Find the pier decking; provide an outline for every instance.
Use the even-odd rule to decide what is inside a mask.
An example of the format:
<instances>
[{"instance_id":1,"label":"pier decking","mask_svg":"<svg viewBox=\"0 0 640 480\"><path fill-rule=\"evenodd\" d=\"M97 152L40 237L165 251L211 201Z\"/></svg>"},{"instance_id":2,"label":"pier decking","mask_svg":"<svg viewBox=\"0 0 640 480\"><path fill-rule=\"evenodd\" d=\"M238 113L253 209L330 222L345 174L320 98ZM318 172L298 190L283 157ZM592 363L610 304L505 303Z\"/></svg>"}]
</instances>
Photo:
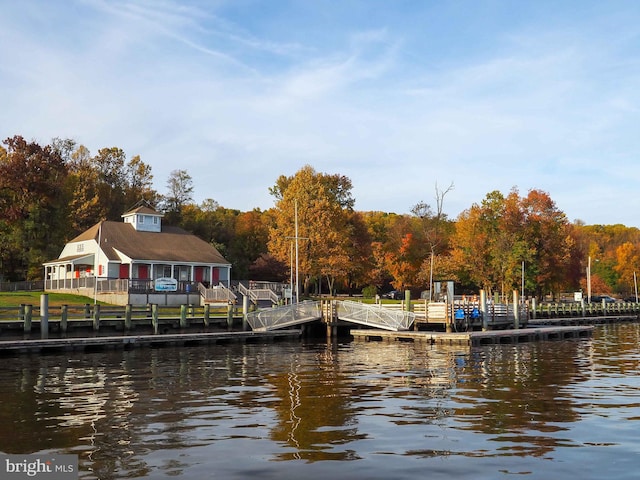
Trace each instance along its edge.
<instances>
[{"instance_id":1,"label":"pier decking","mask_svg":"<svg viewBox=\"0 0 640 480\"><path fill-rule=\"evenodd\" d=\"M179 346L187 345L221 343L271 341L296 338L302 334L300 329L292 329L267 332L238 331L234 332L212 332L136 335L80 337L41 339L28 339L0 341L0 355L30 353L82 350L97 350L113 348L122 348L127 349L141 347Z\"/></svg>"},{"instance_id":2,"label":"pier decking","mask_svg":"<svg viewBox=\"0 0 640 480\"><path fill-rule=\"evenodd\" d=\"M549 340L559 340L590 337L595 327L591 325L577 326L529 327L530 328L452 333L428 331L404 331L396 332L374 329L359 329L349 331L355 340L375 341L403 341L424 342L430 344L468 345L473 346L496 344L515 343Z\"/></svg>"}]
</instances>

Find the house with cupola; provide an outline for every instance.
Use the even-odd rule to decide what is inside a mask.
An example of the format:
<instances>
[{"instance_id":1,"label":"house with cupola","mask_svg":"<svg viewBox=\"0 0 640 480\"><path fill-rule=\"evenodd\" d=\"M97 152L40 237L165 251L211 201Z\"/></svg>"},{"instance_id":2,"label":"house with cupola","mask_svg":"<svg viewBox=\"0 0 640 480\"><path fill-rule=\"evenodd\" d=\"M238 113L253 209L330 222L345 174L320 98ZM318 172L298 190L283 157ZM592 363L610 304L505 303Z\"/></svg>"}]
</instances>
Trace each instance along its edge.
<instances>
[{"instance_id":1,"label":"house with cupola","mask_svg":"<svg viewBox=\"0 0 640 480\"><path fill-rule=\"evenodd\" d=\"M82 294L117 304L144 304L148 303L171 304L195 303L193 296L211 288L229 288L231 265L213 245L178 227L162 225L163 215L146 205L141 205L122 215L123 222L101 221L67 243L58 258L44 263L45 291L58 291Z\"/></svg>"}]
</instances>

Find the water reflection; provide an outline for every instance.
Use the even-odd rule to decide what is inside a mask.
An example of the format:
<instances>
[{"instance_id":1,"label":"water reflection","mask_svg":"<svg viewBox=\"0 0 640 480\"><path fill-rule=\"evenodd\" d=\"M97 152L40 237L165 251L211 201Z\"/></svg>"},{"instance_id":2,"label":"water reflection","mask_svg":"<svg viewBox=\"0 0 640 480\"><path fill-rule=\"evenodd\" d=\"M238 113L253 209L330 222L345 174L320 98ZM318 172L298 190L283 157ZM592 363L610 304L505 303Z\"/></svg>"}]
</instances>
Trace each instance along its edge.
<instances>
[{"instance_id":1,"label":"water reflection","mask_svg":"<svg viewBox=\"0 0 640 480\"><path fill-rule=\"evenodd\" d=\"M592 340L490 346L475 348L431 346L407 343L381 343L232 345L17 357L5 360L0 379L4 388L0 392L0 451L7 453L55 452L80 454L81 478L141 478L157 476L205 477L214 465L219 478L242 477L257 470L265 475L300 465L318 465L316 479L334 473L332 465L352 462L361 474L363 460L370 478L385 478L392 469L396 478L415 478L415 469L424 462L455 457L461 460L446 471L461 479L480 468L502 474L552 471L560 463L591 456L625 454L633 461L639 458L636 420L640 420L639 330L637 325L603 326ZM622 473L625 462L617 462Z\"/></svg>"}]
</instances>

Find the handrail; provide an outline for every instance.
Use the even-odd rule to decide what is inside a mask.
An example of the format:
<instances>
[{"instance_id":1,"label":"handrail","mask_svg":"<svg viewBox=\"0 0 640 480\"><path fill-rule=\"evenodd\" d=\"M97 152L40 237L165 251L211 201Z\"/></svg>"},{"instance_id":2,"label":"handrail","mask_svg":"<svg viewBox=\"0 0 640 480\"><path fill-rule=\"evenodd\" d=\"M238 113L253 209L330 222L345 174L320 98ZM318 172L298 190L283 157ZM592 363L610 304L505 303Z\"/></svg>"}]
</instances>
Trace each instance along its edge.
<instances>
[{"instance_id":1,"label":"handrail","mask_svg":"<svg viewBox=\"0 0 640 480\"><path fill-rule=\"evenodd\" d=\"M277 304L279 302L280 298L273 289L269 288L247 288L244 284L240 283L238 285L238 292L244 296L248 296L252 303L257 304L261 300L270 300L273 304Z\"/></svg>"},{"instance_id":2,"label":"handrail","mask_svg":"<svg viewBox=\"0 0 640 480\"><path fill-rule=\"evenodd\" d=\"M267 331L286 327L322 318L320 302L314 301L304 301L304 302L283 306L255 311L247 314L247 322L254 331Z\"/></svg>"},{"instance_id":3,"label":"handrail","mask_svg":"<svg viewBox=\"0 0 640 480\"><path fill-rule=\"evenodd\" d=\"M413 312L381 308L376 305L369 305L358 302L345 300L345 301L336 301L338 318L352 322L393 331L404 330L408 330L411 325L415 320L415 315Z\"/></svg>"},{"instance_id":4,"label":"handrail","mask_svg":"<svg viewBox=\"0 0 640 480\"><path fill-rule=\"evenodd\" d=\"M238 298L234 293L223 284L221 283L216 286L210 288L206 288L201 282L198 287L200 294L205 302L229 302L234 301Z\"/></svg>"}]
</instances>

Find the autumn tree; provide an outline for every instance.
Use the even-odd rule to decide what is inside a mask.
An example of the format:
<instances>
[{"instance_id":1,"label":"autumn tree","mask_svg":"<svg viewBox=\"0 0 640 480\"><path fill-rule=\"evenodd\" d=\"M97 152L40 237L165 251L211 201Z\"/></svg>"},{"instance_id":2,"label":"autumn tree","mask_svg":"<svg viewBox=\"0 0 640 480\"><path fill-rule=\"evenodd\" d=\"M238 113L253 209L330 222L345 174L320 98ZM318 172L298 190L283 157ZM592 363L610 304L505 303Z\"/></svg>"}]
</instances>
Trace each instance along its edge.
<instances>
[{"instance_id":1,"label":"autumn tree","mask_svg":"<svg viewBox=\"0 0 640 480\"><path fill-rule=\"evenodd\" d=\"M349 266L351 267L347 273L347 286L350 296L354 290L359 290L363 287L371 284L369 273L373 266L373 255L372 244L367 227L361 212L347 211L347 221L349 245L347 246L350 259Z\"/></svg>"},{"instance_id":2,"label":"autumn tree","mask_svg":"<svg viewBox=\"0 0 640 480\"><path fill-rule=\"evenodd\" d=\"M304 293L308 294L311 281L325 278L332 292L337 279L346 280L354 267L351 262L348 213L352 211L354 201L351 195L351 181L342 175L318 173L310 166L305 166L292 177L280 176L269 192L277 199L270 230L268 247L271 254L280 261L291 264L291 246L297 242L299 271L303 279Z\"/></svg>"},{"instance_id":3,"label":"autumn tree","mask_svg":"<svg viewBox=\"0 0 640 480\"><path fill-rule=\"evenodd\" d=\"M10 280L37 279L42 277L42 263L56 256L67 226L66 206L68 198L65 187L68 170L60 154L50 146L43 147L34 142L27 142L22 136L15 136L4 141L6 148L0 149L0 259L2 276Z\"/></svg>"},{"instance_id":4,"label":"autumn tree","mask_svg":"<svg viewBox=\"0 0 640 480\"><path fill-rule=\"evenodd\" d=\"M394 225L399 221L404 221L404 216L391 213L376 211L371 212L361 212L360 215L367 229L366 233L370 243L370 257L369 264L365 273L366 278L365 282L369 285L373 285L379 289L389 284L393 281L393 277L387 267L389 259L387 253L388 251L397 249L398 245L394 244L390 239L394 230Z\"/></svg>"},{"instance_id":5,"label":"autumn tree","mask_svg":"<svg viewBox=\"0 0 640 480\"><path fill-rule=\"evenodd\" d=\"M288 277L286 265L267 255L268 251L267 244L269 236L269 228L264 213L257 209L252 211L240 213L236 218L234 231L228 247L228 260L232 261L234 273L239 279L245 279L281 281ZM269 268L275 276L269 278ZM281 274L285 272L284 278Z\"/></svg>"},{"instance_id":6,"label":"autumn tree","mask_svg":"<svg viewBox=\"0 0 640 480\"><path fill-rule=\"evenodd\" d=\"M124 151L116 147L100 149L97 155L93 156L85 146L80 145L69 154L65 153L70 173L68 183L70 194L70 212L73 234L77 235L101 220L119 221L123 213L141 200L155 207L158 201L158 194L152 187L153 177L150 166L144 163L138 155L127 161ZM72 140L58 141L58 149L67 153L72 146Z\"/></svg>"},{"instance_id":7,"label":"autumn tree","mask_svg":"<svg viewBox=\"0 0 640 480\"><path fill-rule=\"evenodd\" d=\"M421 240L419 234L419 226L415 218L407 216L402 216L395 221L390 230L382 251L385 267L392 277L392 285L398 290L402 290L416 285L422 262L427 254L425 245Z\"/></svg>"},{"instance_id":8,"label":"autumn tree","mask_svg":"<svg viewBox=\"0 0 640 480\"><path fill-rule=\"evenodd\" d=\"M153 176L151 166L143 162L140 156L136 155L129 160L125 166L124 174L125 178L124 201L127 209L141 201L153 206L154 208L158 205L160 198L158 194L153 188Z\"/></svg>"},{"instance_id":9,"label":"autumn tree","mask_svg":"<svg viewBox=\"0 0 640 480\"><path fill-rule=\"evenodd\" d=\"M616 264L614 268L618 275L618 291L628 294L635 293L637 282L637 274L640 270L640 245L630 242L626 242L616 248Z\"/></svg>"},{"instance_id":10,"label":"autumn tree","mask_svg":"<svg viewBox=\"0 0 640 480\"><path fill-rule=\"evenodd\" d=\"M423 261L422 266L422 272L429 271L427 283L431 295L437 254L438 255L447 251L448 243L448 238L451 232L449 228L447 228L450 224L444 211L444 198L453 188L453 182L442 191L436 182L435 189L436 210L434 212L429 204L422 201L417 204L412 208L412 212L419 220L421 237L420 242L423 243L428 250L427 254L428 258ZM426 274L417 274L417 280L426 278Z\"/></svg>"},{"instance_id":11,"label":"autumn tree","mask_svg":"<svg viewBox=\"0 0 640 480\"><path fill-rule=\"evenodd\" d=\"M459 275L490 292L498 291L504 295L521 287L522 262L526 264L526 287L538 297L547 292L555 291L568 283L567 271L573 271L573 258L576 248L567 219L547 194L538 190L532 190L522 199L514 188L506 198L498 191L490 192L480 205L474 205L459 216L453 241L454 247L452 254L459 268Z\"/></svg>"}]
</instances>

